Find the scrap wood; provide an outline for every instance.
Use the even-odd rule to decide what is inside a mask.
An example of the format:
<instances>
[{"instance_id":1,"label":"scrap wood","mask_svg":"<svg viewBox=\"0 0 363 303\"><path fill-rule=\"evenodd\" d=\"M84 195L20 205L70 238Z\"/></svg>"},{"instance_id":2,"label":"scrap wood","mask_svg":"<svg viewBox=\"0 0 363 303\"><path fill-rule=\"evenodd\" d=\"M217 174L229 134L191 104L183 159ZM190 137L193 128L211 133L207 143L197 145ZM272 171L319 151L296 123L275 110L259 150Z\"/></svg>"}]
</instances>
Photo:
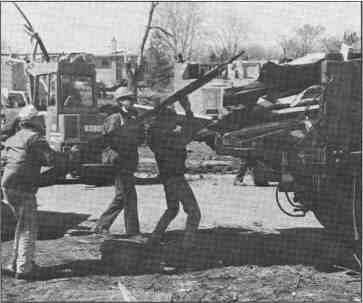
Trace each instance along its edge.
<instances>
[{"instance_id":1,"label":"scrap wood","mask_svg":"<svg viewBox=\"0 0 363 303\"><path fill-rule=\"evenodd\" d=\"M338 265L334 265L332 266L336 268L344 271L344 273L348 274L350 273L356 275L361 275L361 272L358 271L350 268L345 267L345 266Z\"/></svg>"},{"instance_id":2,"label":"scrap wood","mask_svg":"<svg viewBox=\"0 0 363 303\"><path fill-rule=\"evenodd\" d=\"M137 302L137 300L130 292L126 287L126 286L119 281L118 284L119 289L121 292L125 302Z\"/></svg>"}]
</instances>

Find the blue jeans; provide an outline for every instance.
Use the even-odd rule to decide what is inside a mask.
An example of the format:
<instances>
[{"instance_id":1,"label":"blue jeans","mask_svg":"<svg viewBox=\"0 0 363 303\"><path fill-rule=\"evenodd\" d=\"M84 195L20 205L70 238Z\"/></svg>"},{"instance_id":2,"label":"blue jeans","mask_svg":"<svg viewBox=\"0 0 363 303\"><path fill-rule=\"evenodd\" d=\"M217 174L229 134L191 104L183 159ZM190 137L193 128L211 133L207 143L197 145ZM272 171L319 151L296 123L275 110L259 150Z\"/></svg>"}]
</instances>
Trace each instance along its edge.
<instances>
[{"instance_id":1,"label":"blue jeans","mask_svg":"<svg viewBox=\"0 0 363 303\"><path fill-rule=\"evenodd\" d=\"M187 214L187 218L184 237L182 246L184 249L188 249L194 246L194 242L195 234L198 228L201 218L201 214L200 209L191 188L183 175L179 176L174 176L170 177L163 182L167 203L167 208L166 210L160 219L152 234L152 240L160 240L162 236L171 222L177 215L179 211L179 202L182 204L184 212Z\"/></svg>"},{"instance_id":2,"label":"blue jeans","mask_svg":"<svg viewBox=\"0 0 363 303\"><path fill-rule=\"evenodd\" d=\"M31 272L33 268L34 262L35 244L37 236L37 204L35 194L14 189L7 188L3 188L4 200L11 208L17 220L13 248L13 253L10 268L17 273L21 273L25 274Z\"/></svg>"},{"instance_id":3,"label":"blue jeans","mask_svg":"<svg viewBox=\"0 0 363 303\"><path fill-rule=\"evenodd\" d=\"M135 187L135 177L131 174L127 174L117 173L115 177L115 197L106 210L100 217L96 229L104 229L108 230L121 211L124 210L125 230L128 235L134 235L139 233L139 222L137 204L137 195Z\"/></svg>"}]
</instances>

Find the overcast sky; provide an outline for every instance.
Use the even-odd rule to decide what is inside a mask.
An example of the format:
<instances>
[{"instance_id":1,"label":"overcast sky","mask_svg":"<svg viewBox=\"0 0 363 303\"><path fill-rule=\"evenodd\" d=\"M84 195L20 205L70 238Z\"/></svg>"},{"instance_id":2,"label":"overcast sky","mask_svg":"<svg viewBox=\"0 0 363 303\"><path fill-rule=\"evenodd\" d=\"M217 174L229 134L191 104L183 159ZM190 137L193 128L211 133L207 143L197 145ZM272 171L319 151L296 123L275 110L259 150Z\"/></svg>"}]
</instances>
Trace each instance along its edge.
<instances>
[{"instance_id":1,"label":"overcast sky","mask_svg":"<svg viewBox=\"0 0 363 303\"><path fill-rule=\"evenodd\" d=\"M19 4L43 39L50 52L57 52L84 51L98 53L106 53L110 51L110 41L114 35L117 39L119 48L128 49L132 52L138 48L146 21L148 9L150 4L146 2L108 2L104 3L80 2L47 2L26 2ZM295 28L307 23L315 25L320 24L324 26L329 34L340 35L347 29L360 32L361 24L361 7L359 2L281 2L275 3L259 2L234 2L230 3L220 2L204 2L202 10L205 14L208 26L212 29L222 23L225 18L225 12L231 9L242 18L248 18L252 22L257 42L263 42L267 44L273 44L279 36L290 33ZM31 50L29 40L22 30L23 21L19 14L11 3L1 3L1 41L5 40L14 50L23 51Z\"/></svg>"}]
</instances>

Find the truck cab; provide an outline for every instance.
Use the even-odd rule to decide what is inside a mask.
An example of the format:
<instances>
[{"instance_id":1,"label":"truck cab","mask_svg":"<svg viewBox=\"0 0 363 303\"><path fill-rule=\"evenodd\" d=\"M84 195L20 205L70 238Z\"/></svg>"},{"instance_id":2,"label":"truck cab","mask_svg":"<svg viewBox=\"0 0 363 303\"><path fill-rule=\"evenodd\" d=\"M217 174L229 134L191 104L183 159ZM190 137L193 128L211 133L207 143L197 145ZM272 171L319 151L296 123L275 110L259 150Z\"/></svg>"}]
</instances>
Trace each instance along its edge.
<instances>
[{"instance_id":1,"label":"truck cab","mask_svg":"<svg viewBox=\"0 0 363 303\"><path fill-rule=\"evenodd\" d=\"M51 147L57 151L66 153L69 159L70 169L69 173L80 176L82 165L88 163L101 163L102 138L102 134L104 115L98 111L97 100L95 97L95 78L96 74L94 65L83 60L76 60L72 62L64 60L60 60L59 62L37 63L30 67L28 71L30 76L30 84L32 99L32 103L37 109L43 113L44 117L46 137Z\"/></svg>"},{"instance_id":2,"label":"truck cab","mask_svg":"<svg viewBox=\"0 0 363 303\"><path fill-rule=\"evenodd\" d=\"M25 91L15 90L11 90L9 91L5 88L1 88L2 96L1 94L0 113L0 125L2 129L8 121L12 121L17 115L21 108L31 103L28 96Z\"/></svg>"}]
</instances>

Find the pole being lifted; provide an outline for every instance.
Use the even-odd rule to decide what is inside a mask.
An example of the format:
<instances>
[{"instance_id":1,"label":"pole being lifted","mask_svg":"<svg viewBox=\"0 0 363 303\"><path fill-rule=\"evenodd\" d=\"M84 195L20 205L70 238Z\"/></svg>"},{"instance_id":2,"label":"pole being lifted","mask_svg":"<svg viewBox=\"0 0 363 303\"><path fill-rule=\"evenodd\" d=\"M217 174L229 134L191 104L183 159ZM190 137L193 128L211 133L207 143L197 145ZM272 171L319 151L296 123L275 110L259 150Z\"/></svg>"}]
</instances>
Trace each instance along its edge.
<instances>
[{"instance_id":1,"label":"pole being lifted","mask_svg":"<svg viewBox=\"0 0 363 303\"><path fill-rule=\"evenodd\" d=\"M208 72L200 78L195 80L184 87L178 90L164 100L157 106L153 109L145 113L138 118L138 123L142 123L158 115L161 109L174 103L180 100L184 97L198 89L210 81L217 76L220 72L226 68L226 66L244 54L245 51L242 51L225 62L220 64L210 71Z\"/></svg>"},{"instance_id":2,"label":"pole being lifted","mask_svg":"<svg viewBox=\"0 0 363 303\"><path fill-rule=\"evenodd\" d=\"M35 59L35 55L38 44L42 52L43 57L47 63L48 62L50 61L49 54L42 40L39 35L34 29L31 23L23 11L16 2L12 2L15 7L19 12L25 20L26 24L24 24L25 31L31 38L31 40L35 39L36 40L33 55L33 59Z\"/></svg>"}]
</instances>

